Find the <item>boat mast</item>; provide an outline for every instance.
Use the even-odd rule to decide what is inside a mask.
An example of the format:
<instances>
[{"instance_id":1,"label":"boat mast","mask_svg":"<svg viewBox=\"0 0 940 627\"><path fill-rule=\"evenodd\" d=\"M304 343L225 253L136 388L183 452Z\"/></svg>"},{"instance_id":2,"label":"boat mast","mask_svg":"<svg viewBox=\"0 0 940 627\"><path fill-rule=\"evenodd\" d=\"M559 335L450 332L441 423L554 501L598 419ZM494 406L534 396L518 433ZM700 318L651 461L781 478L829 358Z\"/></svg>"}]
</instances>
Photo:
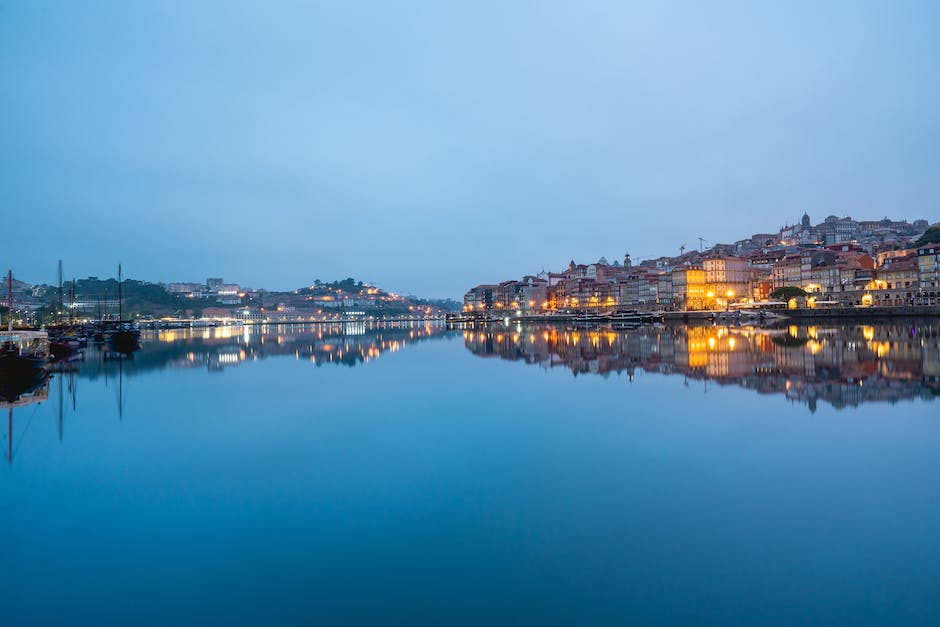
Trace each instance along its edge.
<instances>
[{"instance_id":1,"label":"boat mast","mask_svg":"<svg viewBox=\"0 0 940 627\"><path fill-rule=\"evenodd\" d=\"M122 288L122 268L120 263L118 269L118 291L119 311L119 315L118 322L122 322L123 318Z\"/></svg>"},{"instance_id":2,"label":"boat mast","mask_svg":"<svg viewBox=\"0 0 940 627\"><path fill-rule=\"evenodd\" d=\"M13 327L13 302L12 279L12 270L8 270L8 332L12 337Z\"/></svg>"},{"instance_id":3,"label":"boat mast","mask_svg":"<svg viewBox=\"0 0 940 627\"><path fill-rule=\"evenodd\" d=\"M56 318L56 323L61 325L63 302L63 278L62 261L61 258L58 262L58 306Z\"/></svg>"}]
</instances>

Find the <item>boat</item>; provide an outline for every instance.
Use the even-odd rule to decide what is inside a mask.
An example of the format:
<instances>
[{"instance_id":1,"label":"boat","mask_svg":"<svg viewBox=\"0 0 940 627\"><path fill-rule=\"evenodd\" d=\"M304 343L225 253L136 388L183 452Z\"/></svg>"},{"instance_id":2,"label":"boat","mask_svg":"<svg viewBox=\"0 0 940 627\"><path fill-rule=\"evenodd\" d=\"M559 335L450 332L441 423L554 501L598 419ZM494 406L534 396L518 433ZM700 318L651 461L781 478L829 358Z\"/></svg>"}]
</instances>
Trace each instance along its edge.
<instances>
[{"instance_id":1,"label":"boat","mask_svg":"<svg viewBox=\"0 0 940 627\"><path fill-rule=\"evenodd\" d=\"M49 356L48 334L44 331L13 330L13 320L12 270L8 274L8 323L7 330L0 334L0 386L9 386L16 387L21 384L31 382L37 374L45 374L45 366Z\"/></svg>"},{"instance_id":2,"label":"boat","mask_svg":"<svg viewBox=\"0 0 940 627\"><path fill-rule=\"evenodd\" d=\"M56 360L67 359L79 353L85 348L87 341L84 336L74 335L70 331L56 336L49 338L49 346L50 356Z\"/></svg>"},{"instance_id":3,"label":"boat","mask_svg":"<svg viewBox=\"0 0 940 627\"><path fill-rule=\"evenodd\" d=\"M0 378L5 378L6 375L20 371L28 371L44 368L49 357L48 337L45 331L27 331L10 329L0 334Z\"/></svg>"},{"instance_id":4,"label":"boat","mask_svg":"<svg viewBox=\"0 0 940 627\"><path fill-rule=\"evenodd\" d=\"M112 327L105 331L104 335L111 347L116 351L124 353L130 353L139 349L140 332L136 325L132 322L123 320L122 282L123 282L121 265L119 263L118 270L118 298L119 312L118 321Z\"/></svg>"},{"instance_id":5,"label":"boat","mask_svg":"<svg viewBox=\"0 0 940 627\"><path fill-rule=\"evenodd\" d=\"M140 347L140 332L132 323L122 323L107 333L107 340L111 348L119 352L127 353L137 351Z\"/></svg>"}]
</instances>

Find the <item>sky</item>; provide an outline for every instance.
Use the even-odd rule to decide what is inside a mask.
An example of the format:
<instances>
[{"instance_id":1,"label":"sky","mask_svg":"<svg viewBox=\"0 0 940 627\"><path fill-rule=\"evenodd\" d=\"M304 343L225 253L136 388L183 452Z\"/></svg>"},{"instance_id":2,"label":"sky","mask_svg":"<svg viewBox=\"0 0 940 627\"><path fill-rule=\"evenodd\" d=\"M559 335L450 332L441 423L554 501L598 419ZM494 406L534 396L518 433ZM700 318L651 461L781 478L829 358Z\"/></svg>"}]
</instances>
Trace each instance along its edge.
<instances>
[{"instance_id":1,"label":"sky","mask_svg":"<svg viewBox=\"0 0 940 627\"><path fill-rule=\"evenodd\" d=\"M469 287L581 262L678 254L681 244L728 242L797 221L806 210L816 223L829 214L940 220L940 2L576 2L489 0L469 2L56 2L0 0L0 204L6 235L0 260L27 282L54 281L58 258L68 276L113 276L120 261L129 277L155 281L201 281L215 275L246 286L285 289L350 276L403 293L459 298Z\"/></svg>"}]
</instances>

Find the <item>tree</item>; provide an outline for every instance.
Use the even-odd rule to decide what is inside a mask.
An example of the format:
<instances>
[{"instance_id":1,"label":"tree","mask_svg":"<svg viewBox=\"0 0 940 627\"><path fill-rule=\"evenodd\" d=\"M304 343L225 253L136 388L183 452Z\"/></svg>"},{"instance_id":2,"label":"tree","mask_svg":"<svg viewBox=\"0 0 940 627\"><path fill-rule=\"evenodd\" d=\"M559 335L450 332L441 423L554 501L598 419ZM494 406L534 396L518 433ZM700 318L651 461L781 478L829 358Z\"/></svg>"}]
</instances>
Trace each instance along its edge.
<instances>
[{"instance_id":1,"label":"tree","mask_svg":"<svg viewBox=\"0 0 940 627\"><path fill-rule=\"evenodd\" d=\"M775 300L781 300L788 301L792 298L805 297L807 296L807 292L801 288L792 286L786 286L784 287L778 288L770 293L770 297Z\"/></svg>"},{"instance_id":2,"label":"tree","mask_svg":"<svg viewBox=\"0 0 940 627\"><path fill-rule=\"evenodd\" d=\"M936 244L940 243L940 224L929 227L925 232L914 244L915 248L929 244Z\"/></svg>"}]
</instances>

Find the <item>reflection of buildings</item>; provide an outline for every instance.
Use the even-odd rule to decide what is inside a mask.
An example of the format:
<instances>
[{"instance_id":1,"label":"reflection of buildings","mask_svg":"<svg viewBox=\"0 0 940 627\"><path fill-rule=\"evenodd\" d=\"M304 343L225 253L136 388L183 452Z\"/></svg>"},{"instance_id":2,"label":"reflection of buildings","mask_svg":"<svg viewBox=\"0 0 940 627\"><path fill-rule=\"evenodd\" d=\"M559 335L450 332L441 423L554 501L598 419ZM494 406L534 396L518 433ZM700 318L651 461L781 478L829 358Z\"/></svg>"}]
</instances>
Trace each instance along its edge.
<instances>
[{"instance_id":1,"label":"reflection of buildings","mask_svg":"<svg viewBox=\"0 0 940 627\"><path fill-rule=\"evenodd\" d=\"M435 322L411 322L389 323L359 321L346 323L207 327L198 329L167 329L143 335L143 349L133 355L133 359L123 364L125 377L139 372L167 368L205 368L216 371L245 362L280 356L307 360L317 365L328 364L356 365L369 362L384 353L396 351L411 343L446 333L446 326ZM81 369L81 376L91 378L108 377L108 360L96 358L94 352L90 350Z\"/></svg>"},{"instance_id":2,"label":"reflection of buildings","mask_svg":"<svg viewBox=\"0 0 940 627\"><path fill-rule=\"evenodd\" d=\"M523 361L548 368L565 367L576 373L604 374L625 372L632 378L635 369L740 386L762 393L781 393L814 409L819 399L840 408L872 401L894 401L917 398L930 399L940 393L940 322L925 324L825 327L807 326L767 329L702 326L653 327L625 331L599 330L567 330L555 327L536 327L464 332L465 346L476 355Z\"/></svg>"}]
</instances>

